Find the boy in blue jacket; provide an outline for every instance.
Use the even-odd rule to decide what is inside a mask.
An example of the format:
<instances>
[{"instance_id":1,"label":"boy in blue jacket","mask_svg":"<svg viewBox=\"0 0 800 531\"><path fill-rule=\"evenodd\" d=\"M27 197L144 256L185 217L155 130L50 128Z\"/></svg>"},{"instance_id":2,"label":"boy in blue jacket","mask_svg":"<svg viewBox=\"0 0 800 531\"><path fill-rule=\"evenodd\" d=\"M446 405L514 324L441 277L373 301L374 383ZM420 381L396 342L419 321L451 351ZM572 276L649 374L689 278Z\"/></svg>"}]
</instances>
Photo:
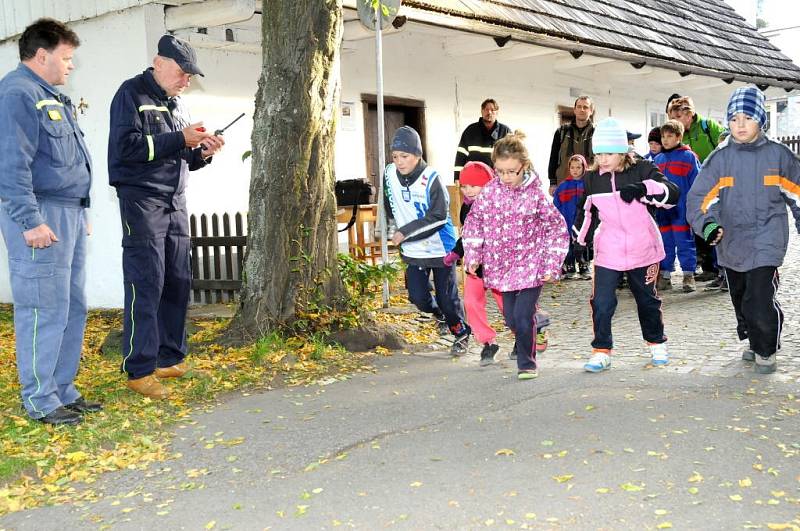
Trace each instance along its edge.
<instances>
[{"instance_id":1,"label":"boy in blue jacket","mask_svg":"<svg viewBox=\"0 0 800 531\"><path fill-rule=\"evenodd\" d=\"M705 161L702 169L688 195L687 206L691 228L709 244L716 247L718 264L724 267L737 320L737 332L740 340L747 339L749 344L742 354L742 360L754 362L755 373L766 374L777 371L776 352L780 347L783 313L776 298L779 281L778 269L782 264L788 245L788 204L795 219L796 228L800 233L800 163L786 146L767 138L762 131L766 123L765 96L756 87L742 87L733 92L728 104L727 115L730 135Z\"/></svg>"},{"instance_id":2,"label":"boy in blue jacket","mask_svg":"<svg viewBox=\"0 0 800 531\"><path fill-rule=\"evenodd\" d=\"M686 208L686 196L700 170L699 160L688 145L681 144L684 128L683 124L676 120L668 120L660 129L662 151L654 157L654 162L662 173L680 189L680 196L676 207L668 210L660 209L655 212L666 254L660 265L661 273L657 286L658 290L668 290L672 288L671 280L676 254L683 272L683 292L688 293L695 291L696 287L694 275L697 263L697 258L694 237L687 221Z\"/></svg>"}]
</instances>

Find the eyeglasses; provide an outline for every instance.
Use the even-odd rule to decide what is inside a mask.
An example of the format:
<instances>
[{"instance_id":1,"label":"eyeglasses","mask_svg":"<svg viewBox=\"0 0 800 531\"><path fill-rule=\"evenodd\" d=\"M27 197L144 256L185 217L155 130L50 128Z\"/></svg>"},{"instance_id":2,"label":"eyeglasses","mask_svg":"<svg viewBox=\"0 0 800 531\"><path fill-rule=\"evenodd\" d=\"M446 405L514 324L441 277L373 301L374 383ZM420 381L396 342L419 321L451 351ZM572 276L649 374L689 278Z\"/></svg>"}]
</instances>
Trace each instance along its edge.
<instances>
[{"instance_id":1,"label":"eyeglasses","mask_svg":"<svg viewBox=\"0 0 800 531\"><path fill-rule=\"evenodd\" d=\"M524 171L524 167L522 167L517 170L494 170L494 175L497 177L514 176L518 176Z\"/></svg>"}]
</instances>

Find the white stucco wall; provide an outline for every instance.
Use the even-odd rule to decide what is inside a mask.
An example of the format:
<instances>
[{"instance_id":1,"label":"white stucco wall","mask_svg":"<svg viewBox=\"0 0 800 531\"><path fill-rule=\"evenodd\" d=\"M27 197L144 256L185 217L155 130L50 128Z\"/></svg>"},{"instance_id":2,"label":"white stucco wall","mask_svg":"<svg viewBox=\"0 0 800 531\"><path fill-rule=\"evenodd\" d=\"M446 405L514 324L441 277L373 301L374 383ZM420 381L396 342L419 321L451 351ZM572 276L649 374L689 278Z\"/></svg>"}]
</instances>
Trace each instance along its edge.
<instances>
[{"instance_id":1,"label":"white stucco wall","mask_svg":"<svg viewBox=\"0 0 800 531\"><path fill-rule=\"evenodd\" d=\"M513 61L501 61L502 53L450 57L443 52L446 44L462 34L429 28L419 29L410 24L401 32L387 37L384 44L385 94L425 101L427 149L426 158L450 183L455 150L462 128L478 119L480 101L493 96L501 105L500 120L512 127L525 130L535 166L545 178L553 132L557 125L556 106L573 104L572 88L595 97L598 119L612 114L623 120L630 129L645 134L636 145L640 153L645 153L648 111L663 111L667 96L675 91L694 96L700 114L721 116L733 85L705 86L718 82L705 78L681 80L674 71L640 75L624 62L556 72L554 66L565 67L564 53ZM76 55L76 69L64 90L76 103L82 96L91 106L80 118L94 161L91 216L95 226L89 249L87 295L92 307L120 307L123 299L119 215L115 193L107 184L106 158L109 104L119 84L149 66L159 37L164 31L163 6L149 5L73 24L83 42ZM241 161L241 154L249 148L254 101L262 60L258 54L198 49L199 62L207 76L196 80L184 96L194 120L202 120L210 130L224 125L243 111L247 115L226 133L226 147L209 167L192 174L187 194L190 214L247 211L250 163ZM356 129L338 131L335 166L338 179L363 177L366 173L361 93L375 93L374 42L369 40L344 43L349 52L342 54L342 100L354 102L352 121ZM0 44L0 73L16 67L16 42ZM10 301L5 248L0 242L0 301Z\"/></svg>"},{"instance_id":2,"label":"white stucco wall","mask_svg":"<svg viewBox=\"0 0 800 531\"><path fill-rule=\"evenodd\" d=\"M87 268L87 297L92 307L120 307L123 296L121 273L121 233L116 195L109 186L106 168L106 156L108 132L108 109L117 86L125 79L142 69L151 54L147 49L144 36L148 33L148 22L157 6L147 6L71 24L82 42L75 55L74 62L76 67L65 86L60 89L77 103L82 98L90 105L85 113L79 116L79 123L85 134L92 158L94 171L91 193L92 207L89 211L94 233L89 237ZM0 44L0 73L16 68L18 62L17 41ZM7 253L4 244L0 243L0 301L11 302L11 296L8 281Z\"/></svg>"}]
</instances>

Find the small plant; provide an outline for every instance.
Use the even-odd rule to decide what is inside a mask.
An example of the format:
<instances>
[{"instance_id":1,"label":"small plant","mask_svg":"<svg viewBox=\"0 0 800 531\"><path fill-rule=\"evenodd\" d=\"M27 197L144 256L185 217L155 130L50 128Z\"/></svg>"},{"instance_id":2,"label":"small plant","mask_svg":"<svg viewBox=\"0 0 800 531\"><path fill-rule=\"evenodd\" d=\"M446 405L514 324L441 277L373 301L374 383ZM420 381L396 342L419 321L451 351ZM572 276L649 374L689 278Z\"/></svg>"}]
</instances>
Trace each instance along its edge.
<instances>
[{"instance_id":1,"label":"small plant","mask_svg":"<svg viewBox=\"0 0 800 531\"><path fill-rule=\"evenodd\" d=\"M363 298L370 289L379 285L385 280L392 282L396 279L402 267L396 262L389 262L384 264L370 265L365 262L359 261L347 254L339 253L338 258L339 271L343 282L350 292L353 297L359 298Z\"/></svg>"}]
</instances>

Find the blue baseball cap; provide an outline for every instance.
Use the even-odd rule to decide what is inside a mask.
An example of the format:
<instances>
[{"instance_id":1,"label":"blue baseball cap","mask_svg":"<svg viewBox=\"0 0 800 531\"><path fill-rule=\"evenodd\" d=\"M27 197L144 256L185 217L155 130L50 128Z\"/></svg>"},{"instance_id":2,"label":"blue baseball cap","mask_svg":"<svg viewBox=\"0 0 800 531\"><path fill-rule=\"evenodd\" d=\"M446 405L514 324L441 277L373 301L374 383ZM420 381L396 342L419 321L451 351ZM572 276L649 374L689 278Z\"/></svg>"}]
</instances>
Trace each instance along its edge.
<instances>
[{"instance_id":1,"label":"blue baseball cap","mask_svg":"<svg viewBox=\"0 0 800 531\"><path fill-rule=\"evenodd\" d=\"M204 76L204 75L197 65L197 57L195 52L190 44L171 35L163 35L158 42L158 55L167 58L173 59L181 68L185 72L190 74Z\"/></svg>"}]
</instances>

